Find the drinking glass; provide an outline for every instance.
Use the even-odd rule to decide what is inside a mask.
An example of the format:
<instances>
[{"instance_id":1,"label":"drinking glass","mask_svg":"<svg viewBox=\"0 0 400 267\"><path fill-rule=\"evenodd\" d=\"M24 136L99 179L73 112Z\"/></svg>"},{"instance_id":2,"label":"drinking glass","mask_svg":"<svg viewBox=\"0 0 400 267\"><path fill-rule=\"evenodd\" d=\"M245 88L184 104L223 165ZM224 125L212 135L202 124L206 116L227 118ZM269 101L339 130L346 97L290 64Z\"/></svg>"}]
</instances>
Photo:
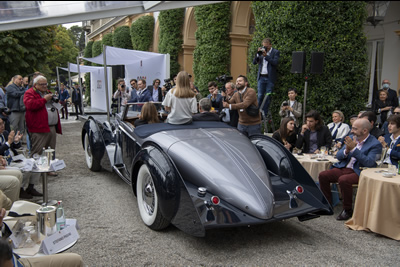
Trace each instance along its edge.
<instances>
[{"instance_id":1,"label":"drinking glass","mask_svg":"<svg viewBox=\"0 0 400 267\"><path fill-rule=\"evenodd\" d=\"M320 150L321 154L321 159L325 159L326 147L325 146L321 146Z\"/></svg>"}]
</instances>

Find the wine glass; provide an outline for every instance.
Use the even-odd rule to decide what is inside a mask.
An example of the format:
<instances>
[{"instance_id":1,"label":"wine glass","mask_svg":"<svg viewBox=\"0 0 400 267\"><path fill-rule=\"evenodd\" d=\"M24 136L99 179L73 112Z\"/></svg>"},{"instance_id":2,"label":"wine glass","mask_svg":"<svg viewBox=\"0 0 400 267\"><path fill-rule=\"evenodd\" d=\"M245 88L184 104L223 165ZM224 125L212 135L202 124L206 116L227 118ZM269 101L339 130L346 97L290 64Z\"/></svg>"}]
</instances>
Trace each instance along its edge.
<instances>
[{"instance_id":1,"label":"wine glass","mask_svg":"<svg viewBox=\"0 0 400 267\"><path fill-rule=\"evenodd\" d=\"M34 233L35 232L34 227L33 225L28 225L30 226L26 226L23 228L26 234L27 238L25 242L24 247L29 248L34 246L35 244L36 243L32 240L31 236L33 232Z\"/></svg>"},{"instance_id":2,"label":"wine glass","mask_svg":"<svg viewBox=\"0 0 400 267\"><path fill-rule=\"evenodd\" d=\"M321 155L321 159L324 159L325 158L326 148L325 146L321 146L320 151Z\"/></svg>"}]
</instances>

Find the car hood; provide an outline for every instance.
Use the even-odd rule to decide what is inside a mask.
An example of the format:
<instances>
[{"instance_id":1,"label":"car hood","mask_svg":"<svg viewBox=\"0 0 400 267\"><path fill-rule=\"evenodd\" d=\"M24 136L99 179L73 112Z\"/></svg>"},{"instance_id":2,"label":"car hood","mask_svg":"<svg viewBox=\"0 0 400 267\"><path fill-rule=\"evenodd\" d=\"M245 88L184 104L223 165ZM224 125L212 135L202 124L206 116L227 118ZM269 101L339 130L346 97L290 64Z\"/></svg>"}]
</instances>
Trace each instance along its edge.
<instances>
[{"instance_id":1,"label":"car hood","mask_svg":"<svg viewBox=\"0 0 400 267\"><path fill-rule=\"evenodd\" d=\"M156 134L153 138L160 139L157 143L162 144L165 150L170 156L184 180L189 182L196 186L207 188L207 191L232 205L249 214L261 219L267 219L273 217L273 210L274 198L271 185L266 167L258 151L248 138L240 133L235 129L225 129L209 128L207 129L185 130L171 131Z\"/></svg>"}]
</instances>

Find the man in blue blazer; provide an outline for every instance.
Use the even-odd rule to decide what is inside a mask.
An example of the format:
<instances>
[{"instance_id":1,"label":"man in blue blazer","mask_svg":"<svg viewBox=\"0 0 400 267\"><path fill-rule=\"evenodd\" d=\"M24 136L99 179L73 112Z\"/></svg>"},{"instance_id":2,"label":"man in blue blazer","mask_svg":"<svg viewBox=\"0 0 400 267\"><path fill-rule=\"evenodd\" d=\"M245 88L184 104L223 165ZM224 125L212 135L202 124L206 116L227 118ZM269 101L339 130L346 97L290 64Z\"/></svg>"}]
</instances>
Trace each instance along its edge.
<instances>
[{"instance_id":1,"label":"man in blue blazer","mask_svg":"<svg viewBox=\"0 0 400 267\"><path fill-rule=\"evenodd\" d=\"M353 210L352 207L352 184L358 184L360 172L361 172L360 167L376 167L376 159L381 155L382 147L381 143L373 136L369 134L369 132L372 126L367 119L357 119L354 123L351 131L352 135L346 137L344 143L345 144L337 154L338 162L334 164L332 169L321 172L318 177L321 190L329 202L332 204L332 197L330 183L337 183L339 184L343 200L343 209L337 218L337 220L347 220L351 218Z\"/></svg>"},{"instance_id":2,"label":"man in blue blazer","mask_svg":"<svg viewBox=\"0 0 400 267\"><path fill-rule=\"evenodd\" d=\"M378 139L381 143L384 148L388 148L387 152L386 153L386 158L384 159L384 163L392 164L396 166L397 168L400 157L400 115L396 114L391 116L387 119L388 125L388 131L390 132L383 137L382 136Z\"/></svg>"},{"instance_id":3,"label":"man in blue blazer","mask_svg":"<svg viewBox=\"0 0 400 267\"><path fill-rule=\"evenodd\" d=\"M272 43L270 38L265 38L262 42L262 47L258 48L257 54L253 60L254 65L258 64L258 72L257 76L258 86L258 103L259 107L261 106L264 98L264 94L267 93L268 94L273 92L274 86L277 76L277 67L280 55L280 52L276 49L272 48ZM268 96L265 103L263 109L265 115L267 115L271 99L271 95Z\"/></svg>"}]
</instances>

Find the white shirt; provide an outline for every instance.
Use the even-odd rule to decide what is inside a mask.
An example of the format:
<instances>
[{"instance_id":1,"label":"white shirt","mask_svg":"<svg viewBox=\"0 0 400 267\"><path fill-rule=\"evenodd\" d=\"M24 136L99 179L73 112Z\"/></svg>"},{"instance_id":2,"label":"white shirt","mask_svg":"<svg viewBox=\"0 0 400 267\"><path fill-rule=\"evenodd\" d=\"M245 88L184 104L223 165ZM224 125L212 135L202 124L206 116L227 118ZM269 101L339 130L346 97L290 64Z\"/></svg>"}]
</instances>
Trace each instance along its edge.
<instances>
[{"instance_id":1,"label":"white shirt","mask_svg":"<svg viewBox=\"0 0 400 267\"><path fill-rule=\"evenodd\" d=\"M390 137L391 141L392 140L390 144L387 145L389 145L388 149L386 153L386 158L384 159L384 163L392 164L390 158L390 154L392 149L394 145L397 141L399 139L400 135L395 139L394 140L393 133Z\"/></svg>"},{"instance_id":2,"label":"white shirt","mask_svg":"<svg viewBox=\"0 0 400 267\"><path fill-rule=\"evenodd\" d=\"M171 111L167 118L167 122L171 124L184 124L188 122L192 119L192 114L197 113L197 102L196 97L190 98L179 98L175 97L175 94L171 92L176 90L169 90L165 97L164 101L162 103L163 106L171 107Z\"/></svg>"},{"instance_id":3,"label":"white shirt","mask_svg":"<svg viewBox=\"0 0 400 267\"><path fill-rule=\"evenodd\" d=\"M344 137L350 132L350 128L348 124L344 123L341 123L341 125L337 132L336 138L333 141L342 139ZM331 132L332 136L338 127L339 127L340 123L340 122L335 124L335 123L332 122L327 125L327 126L330 130L334 125L334 127Z\"/></svg>"},{"instance_id":4,"label":"white shirt","mask_svg":"<svg viewBox=\"0 0 400 267\"><path fill-rule=\"evenodd\" d=\"M268 74L268 71L267 66L268 68L268 62L265 58L264 56L263 59L263 64L261 72L261 74ZM270 56L272 49L272 47L267 53L268 56Z\"/></svg>"}]
</instances>

